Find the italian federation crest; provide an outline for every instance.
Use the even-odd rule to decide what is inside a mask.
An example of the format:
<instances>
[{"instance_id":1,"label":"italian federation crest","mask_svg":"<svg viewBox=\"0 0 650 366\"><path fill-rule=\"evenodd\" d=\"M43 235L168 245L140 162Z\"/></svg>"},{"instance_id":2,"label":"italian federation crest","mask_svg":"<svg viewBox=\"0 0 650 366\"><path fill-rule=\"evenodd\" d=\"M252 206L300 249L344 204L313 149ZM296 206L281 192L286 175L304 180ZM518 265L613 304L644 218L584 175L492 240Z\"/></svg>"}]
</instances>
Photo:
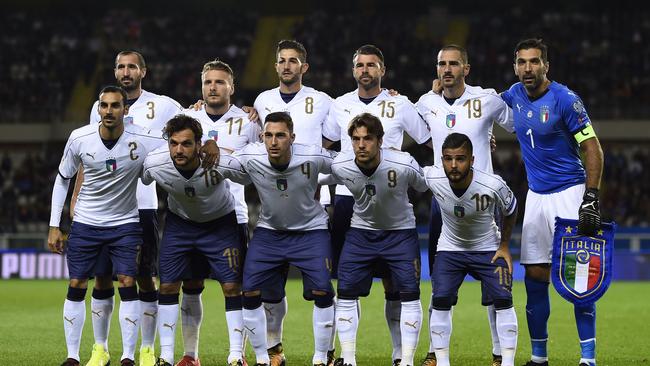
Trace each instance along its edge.
<instances>
[{"instance_id":1,"label":"italian federation crest","mask_svg":"<svg viewBox=\"0 0 650 366\"><path fill-rule=\"evenodd\" d=\"M540 109L540 122L545 123L550 119L550 108L547 106L542 106Z\"/></svg>"},{"instance_id":2,"label":"italian federation crest","mask_svg":"<svg viewBox=\"0 0 650 366\"><path fill-rule=\"evenodd\" d=\"M456 115L454 114L448 114L446 117L446 127L450 129L454 127L456 123Z\"/></svg>"},{"instance_id":3,"label":"italian federation crest","mask_svg":"<svg viewBox=\"0 0 650 366\"><path fill-rule=\"evenodd\" d=\"M580 305L595 303L607 290L611 281L612 265L612 255L616 223L603 223L595 236L584 236L577 233L578 221L556 217L551 273L554 286L560 295L568 301Z\"/></svg>"},{"instance_id":4,"label":"italian federation crest","mask_svg":"<svg viewBox=\"0 0 650 366\"><path fill-rule=\"evenodd\" d=\"M208 133L209 138L215 141L219 140L218 139L218 130L210 130Z\"/></svg>"},{"instance_id":5,"label":"italian federation crest","mask_svg":"<svg viewBox=\"0 0 650 366\"><path fill-rule=\"evenodd\" d=\"M286 191L288 187L288 182L286 178L278 178L276 181L276 186L278 190L282 191Z\"/></svg>"},{"instance_id":6,"label":"italian federation crest","mask_svg":"<svg viewBox=\"0 0 650 366\"><path fill-rule=\"evenodd\" d=\"M112 172L116 170L117 168L117 164L116 159L110 158L112 159L107 159L105 162L106 166L106 170L109 172Z\"/></svg>"}]
</instances>

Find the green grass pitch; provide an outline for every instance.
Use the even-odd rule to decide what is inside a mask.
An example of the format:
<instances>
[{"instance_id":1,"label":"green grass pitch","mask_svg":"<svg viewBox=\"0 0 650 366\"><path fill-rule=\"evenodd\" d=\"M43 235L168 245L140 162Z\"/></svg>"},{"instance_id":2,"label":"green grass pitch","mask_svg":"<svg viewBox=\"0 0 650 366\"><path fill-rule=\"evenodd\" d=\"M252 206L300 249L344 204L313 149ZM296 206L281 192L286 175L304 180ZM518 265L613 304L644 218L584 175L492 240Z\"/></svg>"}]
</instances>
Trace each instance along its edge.
<instances>
[{"instance_id":1,"label":"green grass pitch","mask_svg":"<svg viewBox=\"0 0 650 366\"><path fill-rule=\"evenodd\" d=\"M63 281L28 281L10 280L0 282L1 302L0 365L59 365L66 356L61 314L67 283ZM598 304L597 360L600 366L633 365L650 365L650 282L615 282ZM470 366L474 365L489 366L491 359L491 345L485 310L480 304L480 289L476 281L462 285L458 307L454 310L453 332L451 342L451 362L455 365ZM358 365L390 365L391 344L383 313L383 293L380 283L375 283L370 297L362 299L362 313L357 344ZM284 327L285 354L289 365L310 365L313 346L311 322L312 304L301 299L301 283L291 279L287 286L289 310ZM211 281L204 292L204 319L201 331L200 356L203 365L225 365L228 347L223 298L219 287ZM577 365L579 349L571 305L552 291L549 352L551 366ZM514 285L514 295L520 330L516 365L526 363L530 353L530 348L525 315L525 294L523 283L519 282ZM115 308L109 344L113 363L118 365L121 352L121 341ZM92 342L91 316L87 316L81 348L82 366L89 359ZM421 333L416 365L425 356L428 345L427 322ZM422 288L425 315L431 286L424 281ZM182 351L180 330L177 334L176 358L180 358ZM247 346L249 360L252 360L251 347ZM89 314L89 293L86 307Z\"/></svg>"}]
</instances>

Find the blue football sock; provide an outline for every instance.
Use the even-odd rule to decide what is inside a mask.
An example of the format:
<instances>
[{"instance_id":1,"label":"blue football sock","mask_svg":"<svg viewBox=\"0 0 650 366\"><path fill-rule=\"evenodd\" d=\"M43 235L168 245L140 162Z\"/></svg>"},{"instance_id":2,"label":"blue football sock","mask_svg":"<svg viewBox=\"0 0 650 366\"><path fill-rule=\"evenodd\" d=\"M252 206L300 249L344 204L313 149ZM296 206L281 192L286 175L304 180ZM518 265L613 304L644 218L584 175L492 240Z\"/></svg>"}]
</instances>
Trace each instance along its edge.
<instances>
[{"instance_id":1,"label":"blue football sock","mask_svg":"<svg viewBox=\"0 0 650 366\"><path fill-rule=\"evenodd\" d=\"M595 304L588 304L590 305L575 306L574 311L581 349L581 357L584 359L595 359L595 347L596 325L596 308Z\"/></svg>"},{"instance_id":2,"label":"blue football sock","mask_svg":"<svg viewBox=\"0 0 650 366\"><path fill-rule=\"evenodd\" d=\"M525 282L527 297L526 311L529 333L531 340L531 345L533 358L538 359L547 357L547 347L546 347L548 335L547 328L547 324L550 314L550 302L548 290L549 283L536 280L526 277Z\"/></svg>"}]
</instances>

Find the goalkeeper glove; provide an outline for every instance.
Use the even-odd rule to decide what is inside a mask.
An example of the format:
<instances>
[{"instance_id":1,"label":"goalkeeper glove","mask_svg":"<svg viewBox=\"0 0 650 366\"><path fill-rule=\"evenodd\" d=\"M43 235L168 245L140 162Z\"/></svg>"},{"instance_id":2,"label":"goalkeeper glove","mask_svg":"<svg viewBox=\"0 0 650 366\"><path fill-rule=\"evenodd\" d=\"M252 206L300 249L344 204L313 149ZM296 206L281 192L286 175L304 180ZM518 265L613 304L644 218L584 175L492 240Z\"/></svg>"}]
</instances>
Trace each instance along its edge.
<instances>
[{"instance_id":1,"label":"goalkeeper glove","mask_svg":"<svg viewBox=\"0 0 650 366\"><path fill-rule=\"evenodd\" d=\"M598 189L593 188L589 188L584 192L583 201L579 209L579 217L578 234L592 235L601 227L601 217L599 208Z\"/></svg>"}]
</instances>

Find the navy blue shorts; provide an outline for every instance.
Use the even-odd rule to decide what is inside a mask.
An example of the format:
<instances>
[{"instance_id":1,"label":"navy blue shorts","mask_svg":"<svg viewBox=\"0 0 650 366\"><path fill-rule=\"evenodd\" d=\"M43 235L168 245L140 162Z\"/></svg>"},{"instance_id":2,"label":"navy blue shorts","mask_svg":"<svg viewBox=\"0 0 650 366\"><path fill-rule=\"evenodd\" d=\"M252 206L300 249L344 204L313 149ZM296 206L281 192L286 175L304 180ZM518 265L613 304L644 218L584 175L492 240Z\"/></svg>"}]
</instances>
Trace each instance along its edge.
<instances>
[{"instance_id":1,"label":"navy blue shorts","mask_svg":"<svg viewBox=\"0 0 650 366\"><path fill-rule=\"evenodd\" d=\"M467 252L455 251L443 251L437 253L433 269L432 276L433 292L435 297L456 297L459 288L467 274L471 275L475 279L481 281L482 285L484 304L486 298L491 300L500 299L512 299L511 289L512 287L512 275L508 270L507 263L501 258L491 264L491 260L495 252L485 252L471 251Z\"/></svg>"},{"instance_id":2,"label":"navy blue shorts","mask_svg":"<svg viewBox=\"0 0 650 366\"><path fill-rule=\"evenodd\" d=\"M417 231L412 229L384 231L349 228L341 255L338 270L339 278L337 291L339 296L348 297L367 296L370 291L374 269L377 263L382 263L392 275L393 287L397 293L419 293L420 275L421 265Z\"/></svg>"},{"instance_id":3,"label":"navy blue shorts","mask_svg":"<svg viewBox=\"0 0 650 366\"><path fill-rule=\"evenodd\" d=\"M140 249L142 244L142 229L139 223L129 223L112 227L97 227L73 221L67 245L67 258L69 277L75 279L87 279L94 275L97 262L104 254L113 264L115 275L124 275L133 277L136 275Z\"/></svg>"},{"instance_id":4,"label":"navy blue shorts","mask_svg":"<svg viewBox=\"0 0 650 366\"><path fill-rule=\"evenodd\" d=\"M154 277L158 275L158 251L159 247L158 218L156 209L143 209L138 211L140 223L139 224L142 228L142 234L143 242L140 251L137 274L138 277ZM97 263L93 272L95 276L101 276L116 275L111 259L106 248L104 248Z\"/></svg>"},{"instance_id":5,"label":"navy blue shorts","mask_svg":"<svg viewBox=\"0 0 650 366\"><path fill-rule=\"evenodd\" d=\"M160 283L171 283L183 280L194 279L202 279L211 277L222 283L237 283L241 282L242 251L238 225L234 211L218 219L203 223L198 223L186 220L168 211L160 251Z\"/></svg>"},{"instance_id":6,"label":"navy blue shorts","mask_svg":"<svg viewBox=\"0 0 650 366\"><path fill-rule=\"evenodd\" d=\"M277 231L259 227L255 231L247 252L244 268L243 288L245 292L260 290L264 293L277 292L277 287L284 287L286 277L284 273L287 264L293 265L302 272L304 297L311 300L311 290L334 293L331 283L331 246L329 233L326 229L306 231Z\"/></svg>"}]
</instances>

